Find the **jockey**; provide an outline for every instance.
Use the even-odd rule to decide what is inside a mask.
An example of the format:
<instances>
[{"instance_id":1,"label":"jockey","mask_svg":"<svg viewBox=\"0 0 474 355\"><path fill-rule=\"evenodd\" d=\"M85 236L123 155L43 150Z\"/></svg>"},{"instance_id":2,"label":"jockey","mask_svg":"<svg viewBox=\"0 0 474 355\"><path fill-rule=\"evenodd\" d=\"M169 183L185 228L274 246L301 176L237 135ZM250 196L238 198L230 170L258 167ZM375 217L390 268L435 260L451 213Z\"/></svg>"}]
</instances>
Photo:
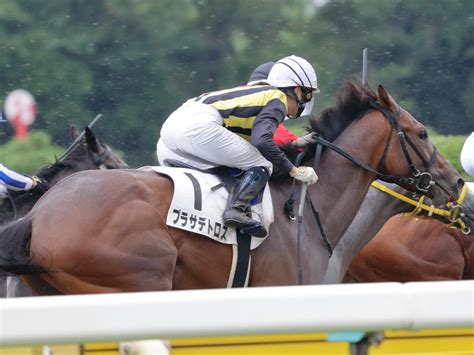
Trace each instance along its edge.
<instances>
[{"instance_id":1,"label":"jockey","mask_svg":"<svg viewBox=\"0 0 474 355\"><path fill-rule=\"evenodd\" d=\"M280 123L274 133L273 139L279 147L289 144L295 149L303 148L309 144L314 143L314 132L301 137L299 137L285 127L284 123ZM247 85L257 85L265 81L268 77L269 73L275 62L267 62L257 67L250 75ZM305 108L300 116L310 115L314 104L314 98L312 98L310 102L306 104Z\"/></svg>"},{"instance_id":2,"label":"jockey","mask_svg":"<svg viewBox=\"0 0 474 355\"><path fill-rule=\"evenodd\" d=\"M315 183L318 178L313 168L304 166L296 167L288 160L272 139L277 127L287 116L294 119L299 117L314 93L319 92L316 74L311 64L301 57L289 56L280 60L273 65L267 79L262 85L242 86L230 89L206 93L189 100L169 116L161 128L161 135L157 145L158 159L161 165L173 165L170 160L178 160L199 169L206 169L219 166L227 166L241 169L245 172L230 193L227 206L223 216L224 222L227 226L242 228L254 226L260 223L249 216L249 208L250 202L266 184L275 165L280 170L287 172L291 177L309 184Z\"/></svg>"},{"instance_id":3,"label":"jockey","mask_svg":"<svg viewBox=\"0 0 474 355\"><path fill-rule=\"evenodd\" d=\"M0 163L0 195L7 195L7 190L22 191L26 191L36 189L45 192L47 188L46 184L42 182L40 178L33 176L31 177L17 173ZM0 123L7 122L0 117Z\"/></svg>"},{"instance_id":4,"label":"jockey","mask_svg":"<svg viewBox=\"0 0 474 355\"><path fill-rule=\"evenodd\" d=\"M471 133L471 134L466 140L464 144L461 152L460 159L462 166L466 173L467 173L472 176L474 176L474 132Z\"/></svg>"}]
</instances>

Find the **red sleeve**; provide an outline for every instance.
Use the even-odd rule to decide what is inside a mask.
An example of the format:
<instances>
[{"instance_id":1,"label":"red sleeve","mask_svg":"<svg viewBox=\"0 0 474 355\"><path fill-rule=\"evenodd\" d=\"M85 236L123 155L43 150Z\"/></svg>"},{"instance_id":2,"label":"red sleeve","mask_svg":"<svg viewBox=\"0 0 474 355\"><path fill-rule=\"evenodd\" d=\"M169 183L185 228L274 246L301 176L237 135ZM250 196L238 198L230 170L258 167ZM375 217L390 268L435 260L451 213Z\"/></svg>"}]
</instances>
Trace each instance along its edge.
<instances>
[{"instance_id":1,"label":"red sleeve","mask_svg":"<svg viewBox=\"0 0 474 355\"><path fill-rule=\"evenodd\" d=\"M287 129L283 124L279 124L276 129L273 136L273 139L278 146L282 146L289 143L294 140L298 138L299 137L292 132Z\"/></svg>"}]
</instances>

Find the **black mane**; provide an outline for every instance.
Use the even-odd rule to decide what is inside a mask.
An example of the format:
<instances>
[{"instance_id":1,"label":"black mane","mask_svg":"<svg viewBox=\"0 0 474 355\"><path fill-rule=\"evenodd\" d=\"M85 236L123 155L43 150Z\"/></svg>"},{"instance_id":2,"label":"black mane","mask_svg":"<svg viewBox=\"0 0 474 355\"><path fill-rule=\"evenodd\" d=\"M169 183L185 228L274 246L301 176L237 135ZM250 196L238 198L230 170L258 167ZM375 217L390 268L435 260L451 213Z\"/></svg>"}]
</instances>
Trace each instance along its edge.
<instances>
[{"instance_id":1,"label":"black mane","mask_svg":"<svg viewBox=\"0 0 474 355\"><path fill-rule=\"evenodd\" d=\"M326 109L317 117L310 118L309 125L305 128L309 132L314 132L319 133L325 139L331 142L335 140L352 122L362 117L368 111L372 108L371 104L377 100L377 95L368 87L353 81L345 81L344 88L338 95L336 101L336 105Z\"/></svg>"},{"instance_id":2,"label":"black mane","mask_svg":"<svg viewBox=\"0 0 474 355\"><path fill-rule=\"evenodd\" d=\"M68 154L64 159L59 161L56 157L56 161L52 164L49 164L41 168L36 175L45 180L49 181L51 177L55 176L58 172L75 168L75 162L83 160L87 157L88 153L86 144L85 139L82 139Z\"/></svg>"},{"instance_id":3,"label":"black mane","mask_svg":"<svg viewBox=\"0 0 474 355\"><path fill-rule=\"evenodd\" d=\"M364 116L366 112L372 109L372 105L377 99L377 95L369 88L358 82L352 81L346 81L343 88L336 98L336 104L333 106L324 110L318 117L310 116L308 124L305 128L307 133L312 132L318 133L321 137L331 142L335 140L351 123ZM296 164L298 151L295 151L290 143L280 147L291 162ZM315 149L311 144L302 160L303 163L314 157ZM275 179L288 176L287 174L275 171L273 177Z\"/></svg>"}]
</instances>

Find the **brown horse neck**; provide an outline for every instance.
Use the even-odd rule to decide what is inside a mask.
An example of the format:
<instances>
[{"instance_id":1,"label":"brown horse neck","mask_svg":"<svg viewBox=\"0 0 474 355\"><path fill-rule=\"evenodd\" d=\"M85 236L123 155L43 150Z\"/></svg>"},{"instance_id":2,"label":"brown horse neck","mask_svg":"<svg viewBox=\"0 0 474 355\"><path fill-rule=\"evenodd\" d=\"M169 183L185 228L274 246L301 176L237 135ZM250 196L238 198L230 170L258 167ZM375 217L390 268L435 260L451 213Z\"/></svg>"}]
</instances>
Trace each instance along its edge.
<instances>
[{"instance_id":1,"label":"brown horse neck","mask_svg":"<svg viewBox=\"0 0 474 355\"><path fill-rule=\"evenodd\" d=\"M317 170L319 181L309 189L310 196L321 216L322 223L327 231L326 235L334 248L343 234L354 218L362 203L372 182L377 177L373 174L367 172L347 159L332 151L327 151L322 157L320 165ZM371 168L376 169L383 156L385 144L391 128L386 120L375 116L381 113L369 113L365 118L355 122L336 141L335 144ZM339 210L344 213L337 213Z\"/></svg>"}]
</instances>

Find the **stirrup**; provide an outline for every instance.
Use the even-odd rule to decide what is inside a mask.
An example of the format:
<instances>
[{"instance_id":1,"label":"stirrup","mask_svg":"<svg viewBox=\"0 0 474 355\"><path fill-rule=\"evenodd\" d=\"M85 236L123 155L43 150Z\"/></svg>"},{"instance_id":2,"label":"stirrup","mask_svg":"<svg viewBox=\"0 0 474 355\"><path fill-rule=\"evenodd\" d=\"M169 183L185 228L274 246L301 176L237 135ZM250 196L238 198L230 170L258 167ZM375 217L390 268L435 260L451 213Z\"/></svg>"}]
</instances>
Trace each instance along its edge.
<instances>
[{"instance_id":1,"label":"stirrup","mask_svg":"<svg viewBox=\"0 0 474 355\"><path fill-rule=\"evenodd\" d=\"M245 227L239 230L244 234L247 234L258 238L262 238L266 237L267 233L266 229L265 228L262 224L256 224L251 226Z\"/></svg>"}]
</instances>

